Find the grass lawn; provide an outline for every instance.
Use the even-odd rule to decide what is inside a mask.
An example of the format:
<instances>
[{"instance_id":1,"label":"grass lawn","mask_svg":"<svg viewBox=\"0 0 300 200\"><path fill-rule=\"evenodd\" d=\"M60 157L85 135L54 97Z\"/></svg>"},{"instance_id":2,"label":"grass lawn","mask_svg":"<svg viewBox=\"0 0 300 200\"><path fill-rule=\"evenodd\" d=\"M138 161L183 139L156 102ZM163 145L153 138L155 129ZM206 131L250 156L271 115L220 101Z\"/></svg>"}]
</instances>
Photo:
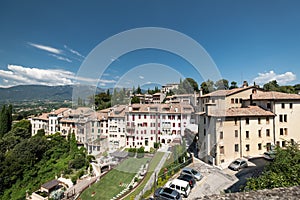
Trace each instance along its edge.
<instances>
[{"instance_id":1,"label":"grass lawn","mask_svg":"<svg viewBox=\"0 0 300 200\"><path fill-rule=\"evenodd\" d=\"M140 184L135 190L135 191L128 195L124 200L130 200L130 197L134 197L140 193L144 188L146 184L150 178L153 173L156 166L157 166L164 154L163 152L157 152L152 159L149 165L149 168L145 178L144 177L143 183Z\"/></svg>"},{"instance_id":2,"label":"grass lawn","mask_svg":"<svg viewBox=\"0 0 300 200\"><path fill-rule=\"evenodd\" d=\"M83 200L94 199L109 200L111 199L118 194L123 190L124 190L134 177L142 165L146 164L147 161L151 159L147 158L129 158L120 163L116 168L112 170L107 174L98 182L94 184L83 192L80 197ZM93 195L92 197L92 193L96 193ZM121 185L119 184L122 183Z\"/></svg>"}]
</instances>

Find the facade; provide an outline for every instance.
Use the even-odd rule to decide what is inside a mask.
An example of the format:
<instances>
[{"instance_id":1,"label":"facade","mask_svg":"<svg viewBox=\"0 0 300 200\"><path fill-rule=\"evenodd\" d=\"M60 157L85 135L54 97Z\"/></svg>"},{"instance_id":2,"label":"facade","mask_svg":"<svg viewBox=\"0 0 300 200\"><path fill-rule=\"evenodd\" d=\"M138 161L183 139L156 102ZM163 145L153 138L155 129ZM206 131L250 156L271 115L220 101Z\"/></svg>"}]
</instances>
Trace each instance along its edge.
<instances>
[{"instance_id":1,"label":"facade","mask_svg":"<svg viewBox=\"0 0 300 200\"><path fill-rule=\"evenodd\" d=\"M287 140L300 141L300 134L297 133L297 120L300 116L300 95L294 94L288 94L264 91L254 86L228 90L219 90L203 96L199 99L200 104L199 107L201 112L198 113L199 152L199 157L208 162L218 165L226 165L236 158L259 156L265 152L270 150L272 146L277 145L284 147Z\"/></svg>"},{"instance_id":2,"label":"facade","mask_svg":"<svg viewBox=\"0 0 300 200\"><path fill-rule=\"evenodd\" d=\"M181 141L184 131L190 124L194 122L193 116L194 110L192 106L186 103L177 103L175 104L144 104L122 105L117 105L110 108L99 111L95 111L90 108L82 107L75 109L63 109L56 110L50 113L46 113L31 120L32 128L32 135L35 135L39 129L45 129L47 135L53 134L59 132L66 137L70 134L74 134L79 145L83 146L87 149L89 154L96 155L105 151L115 151L123 148L138 147L144 146L147 152L153 147L155 142L166 144L176 141Z\"/></svg>"},{"instance_id":3,"label":"facade","mask_svg":"<svg viewBox=\"0 0 300 200\"><path fill-rule=\"evenodd\" d=\"M41 115L30 119L32 126L32 135L35 135L39 129L44 129L44 130L46 134L55 134L56 132L60 132L59 121L60 119L64 117L64 115L71 109L67 108L59 108L59 109L51 111L50 113L44 113Z\"/></svg>"},{"instance_id":4,"label":"facade","mask_svg":"<svg viewBox=\"0 0 300 200\"><path fill-rule=\"evenodd\" d=\"M162 87L162 91L163 93L167 93L175 89L178 89L179 84L177 83L170 83L172 84L167 84L163 86Z\"/></svg>"},{"instance_id":5,"label":"facade","mask_svg":"<svg viewBox=\"0 0 300 200\"><path fill-rule=\"evenodd\" d=\"M126 147L134 147L138 148L144 146L146 151L149 151L151 147L153 147L155 142L158 143L167 144L173 141L174 139L179 138L183 135L185 127L190 124L191 118L193 111L193 107L189 105L181 104L155 104L147 105L139 104L129 105L126 111Z\"/></svg>"}]
</instances>

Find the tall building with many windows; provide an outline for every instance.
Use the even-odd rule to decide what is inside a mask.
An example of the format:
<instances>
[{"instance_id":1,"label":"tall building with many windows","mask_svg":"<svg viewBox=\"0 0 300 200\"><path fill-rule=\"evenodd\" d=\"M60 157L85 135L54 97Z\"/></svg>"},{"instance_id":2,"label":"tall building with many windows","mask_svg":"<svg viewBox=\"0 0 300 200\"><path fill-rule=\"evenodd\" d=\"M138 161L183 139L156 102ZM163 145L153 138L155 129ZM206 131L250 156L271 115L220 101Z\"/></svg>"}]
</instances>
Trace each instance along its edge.
<instances>
[{"instance_id":1,"label":"tall building with many windows","mask_svg":"<svg viewBox=\"0 0 300 200\"><path fill-rule=\"evenodd\" d=\"M297 122L300 116L300 95L265 91L254 86L227 90L220 90L201 96L199 100L201 112L197 113L199 125L198 124L199 142L199 157L208 162L218 165L227 164L237 158L258 156L271 149L273 145L278 145L284 147L287 141L300 141L300 135L297 131L300 127Z\"/></svg>"}]
</instances>

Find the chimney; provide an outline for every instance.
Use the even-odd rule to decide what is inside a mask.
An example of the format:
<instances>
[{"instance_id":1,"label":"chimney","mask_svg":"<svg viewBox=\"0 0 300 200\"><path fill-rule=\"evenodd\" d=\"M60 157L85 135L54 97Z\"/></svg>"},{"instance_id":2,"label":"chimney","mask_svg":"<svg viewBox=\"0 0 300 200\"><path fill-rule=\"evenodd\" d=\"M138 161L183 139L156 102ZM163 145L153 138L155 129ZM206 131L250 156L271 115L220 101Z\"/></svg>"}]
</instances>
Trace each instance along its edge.
<instances>
[{"instance_id":1,"label":"chimney","mask_svg":"<svg viewBox=\"0 0 300 200\"><path fill-rule=\"evenodd\" d=\"M241 87L245 88L248 87L248 82L247 81L243 81L243 86Z\"/></svg>"}]
</instances>

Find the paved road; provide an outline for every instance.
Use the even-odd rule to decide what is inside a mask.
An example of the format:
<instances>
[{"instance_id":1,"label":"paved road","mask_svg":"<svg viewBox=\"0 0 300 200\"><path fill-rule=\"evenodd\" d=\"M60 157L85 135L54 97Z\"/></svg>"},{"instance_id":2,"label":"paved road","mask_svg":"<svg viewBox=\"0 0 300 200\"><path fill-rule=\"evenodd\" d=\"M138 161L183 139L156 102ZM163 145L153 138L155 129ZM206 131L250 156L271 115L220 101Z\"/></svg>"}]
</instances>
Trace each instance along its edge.
<instances>
[{"instance_id":1,"label":"paved road","mask_svg":"<svg viewBox=\"0 0 300 200\"><path fill-rule=\"evenodd\" d=\"M198 181L196 185L192 190L188 198L185 199L192 200L193 200L206 195L217 194L218 194L225 189L229 187L235 182L239 180L233 176L227 174L218 169L206 164L201 161L197 160L196 159L193 165L192 163L190 167L191 167L201 172L204 176L203 180Z\"/></svg>"},{"instance_id":2,"label":"paved road","mask_svg":"<svg viewBox=\"0 0 300 200\"><path fill-rule=\"evenodd\" d=\"M248 162L250 164L249 167L239 171L240 172L233 172L232 170L228 169L224 170L224 172L227 171L229 175L230 173L234 175L238 180L237 182L230 187L225 190L225 192L238 192L246 185L247 179L247 178L259 176L262 172L264 168L269 162L263 158L255 158L253 159L249 159Z\"/></svg>"}]
</instances>

